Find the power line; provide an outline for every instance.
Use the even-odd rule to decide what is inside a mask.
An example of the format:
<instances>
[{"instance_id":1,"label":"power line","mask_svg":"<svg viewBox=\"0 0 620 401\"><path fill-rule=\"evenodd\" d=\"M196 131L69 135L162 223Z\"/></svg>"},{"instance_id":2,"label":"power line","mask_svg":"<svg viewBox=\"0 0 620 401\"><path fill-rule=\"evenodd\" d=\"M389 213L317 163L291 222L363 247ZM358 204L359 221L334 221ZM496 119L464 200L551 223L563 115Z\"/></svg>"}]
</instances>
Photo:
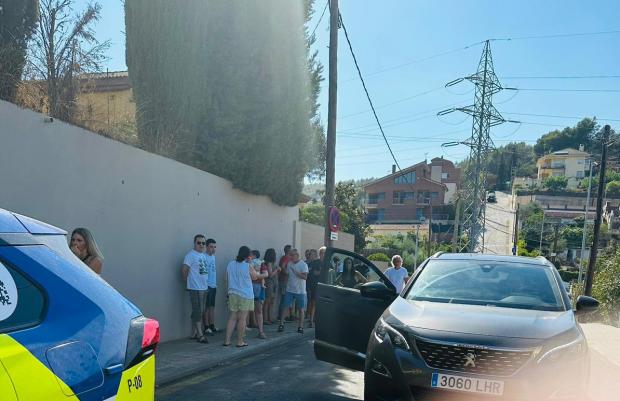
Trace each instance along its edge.
<instances>
[{"instance_id":1,"label":"power line","mask_svg":"<svg viewBox=\"0 0 620 401\"><path fill-rule=\"evenodd\" d=\"M552 88L516 88L520 91L534 91L557 92L586 92L607 93L620 93L620 89L574 89Z\"/></svg>"},{"instance_id":2,"label":"power line","mask_svg":"<svg viewBox=\"0 0 620 401\"><path fill-rule=\"evenodd\" d=\"M415 98L423 96L430 93L435 92L444 88L443 86L432 89L424 91L404 98L397 100L393 102L382 105L361 111L349 114L343 116L339 116L339 119L349 118L350 117L366 113L370 111L374 111L374 109L378 109L388 107L397 104L402 103ZM365 83L363 83L365 91Z\"/></svg>"},{"instance_id":3,"label":"power line","mask_svg":"<svg viewBox=\"0 0 620 401\"><path fill-rule=\"evenodd\" d=\"M613 79L620 78L620 75L593 75L579 76L573 75L575 76L504 76L500 78L504 80L517 79Z\"/></svg>"},{"instance_id":4,"label":"power line","mask_svg":"<svg viewBox=\"0 0 620 401\"><path fill-rule=\"evenodd\" d=\"M373 113L375 119L380 130L387 147L395 163L399 170L402 170L394 154L387 138L385 134L370 96L361 72L359 65L351 44L346 27L343 21L341 13L339 13L340 22L344 32L346 40L356 68L358 75L363 87L366 96Z\"/></svg>"},{"instance_id":5,"label":"power line","mask_svg":"<svg viewBox=\"0 0 620 401\"><path fill-rule=\"evenodd\" d=\"M541 39L559 38L570 37L589 36L611 34L616 34L620 33L620 30L612 30L608 31L585 32L577 33L571 33L551 34L535 35L515 37L501 38L489 39L492 41L511 41L518 40Z\"/></svg>"},{"instance_id":6,"label":"power line","mask_svg":"<svg viewBox=\"0 0 620 401\"><path fill-rule=\"evenodd\" d=\"M323 18L325 14L329 4L329 0L328 0L325 2L325 6L320 17L311 34L310 37L313 37Z\"/></svg>"},{"instance_id":7,"label":"power line","mask_svg":"<svg viewBox=\"0 0 620 401\"><path fill-rule=\"evenodd\" d=\"M564 118L579 119L583 119L584 117L575 116L553 115L542 114L524 113L506 112L502 112L505 114L513 115L528 116L543 117L554 118ZM596 117L597 120L616 122L620 122L620 119L605 118L601 117Z\"/></svg>"}]
</instances>

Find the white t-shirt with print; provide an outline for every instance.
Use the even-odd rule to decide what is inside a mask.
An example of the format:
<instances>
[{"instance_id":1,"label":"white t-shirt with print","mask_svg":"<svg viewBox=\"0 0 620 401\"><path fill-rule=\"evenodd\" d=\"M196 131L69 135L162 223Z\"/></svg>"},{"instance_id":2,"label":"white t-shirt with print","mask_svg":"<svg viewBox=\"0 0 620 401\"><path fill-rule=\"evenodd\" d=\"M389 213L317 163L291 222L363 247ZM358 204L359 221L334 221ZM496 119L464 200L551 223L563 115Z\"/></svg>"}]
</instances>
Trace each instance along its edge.
<instances>
[{"instance_id":1,"label":"white t-shirt with print","mask_svg":"<svg viewBox=\"0 0 620 401\"><path fill-rule=\"evenodd\" d=\"M189 271L187 279L187 289L192 290L208 290L208 276L206 254L192 250L186 254L183 264L189 267Z\"/></svg>"},{"instance_id":2,"label":"white t-shirt with print","mask_svg":"<svg viewBox=\"0 0 620 401\"><path fill-rule=\"evenodd\" d=\"M395 267L391 267L385 270L384 274L396 288L396 292L399 293L401 292L405 284L405 280L408 276L408 272L403 266L398 269L393 268Z\"/></svg>"},{"instance_id":3,"label":"white t-shirt with print","mask_svg":"<svg viewBox=\"0 0 620 401\"><path fill-rule=\"evenodd\" d=\"M302 273L308 273L309 271L307 264L302 260L301 260L296 263L289 262L287 266L288 273L288 279L286 289L286 291L296 294L306 294L306 280L300 278L293 272Z\"/></svg>"},{"instance_id":4,"label":"white t-shirt with print","mask_svg":"<svg viewBox=\"0 0 620 401\"><path fill-rule=\"evenodd\" d=\"M217 281L216 262L215 255L211 255L205 254L205 256L207 267L208 287L213 288L217 288Z\"/></svg>"}]
</instances>

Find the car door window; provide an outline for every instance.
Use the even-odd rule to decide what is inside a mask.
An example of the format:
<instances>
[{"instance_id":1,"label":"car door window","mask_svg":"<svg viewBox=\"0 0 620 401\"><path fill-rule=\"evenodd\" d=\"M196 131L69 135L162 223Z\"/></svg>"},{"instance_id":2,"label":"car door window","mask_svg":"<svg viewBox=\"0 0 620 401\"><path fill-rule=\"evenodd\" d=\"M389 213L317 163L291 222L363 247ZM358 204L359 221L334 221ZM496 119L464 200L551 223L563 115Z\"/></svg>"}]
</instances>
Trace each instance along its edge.
<instances>
[{"instance_id":1,"label":"car door window","mask_svg":"<svg viewBox=\"0 0 620 401\"><path fill-rule=\"evenodd\" d=\"M5 333L32 326L40 323L45 307L45 297L43 291L16 269L10 265L0 260L0 333Z\"/></svg>"},{"instance_id":2,"label":"car door window","mask_svg":"<svg viewBox=\"0 0 620 401\"><path fill-rule=\"evenodd\" d=\"M342 251L335 250L329 256L329 260L325 261L328 268L328 276L325 284L327 284L350 288L357 288L364 283L378 281L383 281L373 266L354 254Z\"/></svg>"}]
</instances>

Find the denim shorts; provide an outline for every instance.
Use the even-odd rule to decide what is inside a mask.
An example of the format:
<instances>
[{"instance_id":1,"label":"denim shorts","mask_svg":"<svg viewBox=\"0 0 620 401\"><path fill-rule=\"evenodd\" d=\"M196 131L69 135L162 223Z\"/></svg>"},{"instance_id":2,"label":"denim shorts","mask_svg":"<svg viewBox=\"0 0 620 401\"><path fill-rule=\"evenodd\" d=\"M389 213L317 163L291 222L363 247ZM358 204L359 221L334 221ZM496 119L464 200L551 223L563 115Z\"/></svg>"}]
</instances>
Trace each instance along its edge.
<instances>
[{"instance_id":1,"label":"denim shorts","mask_svg":"<svg viewBox=\"0 0 620 401\"><path fill-rule=\"evenodd\" d=\"M253 283L253 287L254 299L256 301L264 301L266 296L265 289L260 283Z\"/></svg>"},{"instance_id":2,"label":"denim shorts","mask_svg":"<svg viewBox=\"0 0 620 401\"><path fill-rule=\"evenodd\" d=\"M305 310L307 307L307 294L299 294L288 292L285 293L283 301L284 307L292 307L294 302L298 309Z\"/></svg>"}]
</instances>

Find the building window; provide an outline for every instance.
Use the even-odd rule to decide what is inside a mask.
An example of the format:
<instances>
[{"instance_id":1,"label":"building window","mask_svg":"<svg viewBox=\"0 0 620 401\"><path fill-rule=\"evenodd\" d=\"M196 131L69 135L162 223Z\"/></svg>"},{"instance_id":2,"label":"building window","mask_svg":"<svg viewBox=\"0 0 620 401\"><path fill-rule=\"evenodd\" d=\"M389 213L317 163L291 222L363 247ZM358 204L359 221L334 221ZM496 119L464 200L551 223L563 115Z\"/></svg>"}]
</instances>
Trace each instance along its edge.
<instances>
[{"instance_id":1,"label":"building window","mask_svg":"<svg viewBox=\"0 0 620 401\"><path fill-rule=\"evenodd\" d=\"M367 223L371 224L384 221L385 217L385 209L375 209L368 211L367 218Z\"/></svg>"},{"instance_id":2,"label":"building window","mask_svg":"<svg viewBox=\"0 0 620 401\"><path fill-rule=\"evenodd\" d=\"M424 219L424 208L416 208L416 218L419 222L423 217Z\"/></svg>"},{"instance_id":3,"label":"building window","mask_svg":"<svg viewBox=\"0 0 620 401\"><path fill-rule=\"evenodd\" d=\"M580 179L585 177L585 172L583 171L577 171L576 174L576 178L580 178Z\"/></svg>"},{"instance_id":4,"label":"building window","mask_svg":"<svg viewBox=\"0 0 620 401\"><path fill-rule=\"evenodd\" d=\"M433 201L437 200L439 196L439 192L432 192L431 191L430 196L431 201Z\"/></svg>"},{"instance_id":5,"label":"building window","mask_svg":"<svg viewBox=\"0 0 620 401\"><path fill-rule=\"evenodd\" d=\"M428 191L418 191L417 203L420 204L429 204L430 196L430 192Z\"/></svg>"},{"instance_id":6,"label":"building window","mask_svg":"<svg viewBox=\"0 0 620 401\"><path fill-rule=\"evenodd\" d=\"M416 181L416 175L415 171L414 171L404 174L400 175L394 178L394 183L397 184L414 184Z\"/></svg>"},{"instance_id":7,"label":"building window","mask_svg":"<svg viewBox=\"0 0 620 401\"><path fill-rule=\"evenodd\" d=\"M408 200L413 200L415 195L414 192L397 191L393 191L393 204L403 204Z\"/></svg>"},{"instance_id":8,"label":"building window","mask_svg":"<svg viewBox=\"0 0 620 401\"><path fill-rule=\"evenodd\" d=\"M368 194L368 204L377 204L385 199L385 192L381 192L381 193Z\"/></svg>"},{"instance_id":9,"label":"building window","mask_svg":"<svg viewBox=\"0 0 620 401\"><path fill-rule=\"evenodd\" d=\"M441 175L441 179L444 180L449 178L449 173L442 173Z\"/></svg>"}]
</instances>

